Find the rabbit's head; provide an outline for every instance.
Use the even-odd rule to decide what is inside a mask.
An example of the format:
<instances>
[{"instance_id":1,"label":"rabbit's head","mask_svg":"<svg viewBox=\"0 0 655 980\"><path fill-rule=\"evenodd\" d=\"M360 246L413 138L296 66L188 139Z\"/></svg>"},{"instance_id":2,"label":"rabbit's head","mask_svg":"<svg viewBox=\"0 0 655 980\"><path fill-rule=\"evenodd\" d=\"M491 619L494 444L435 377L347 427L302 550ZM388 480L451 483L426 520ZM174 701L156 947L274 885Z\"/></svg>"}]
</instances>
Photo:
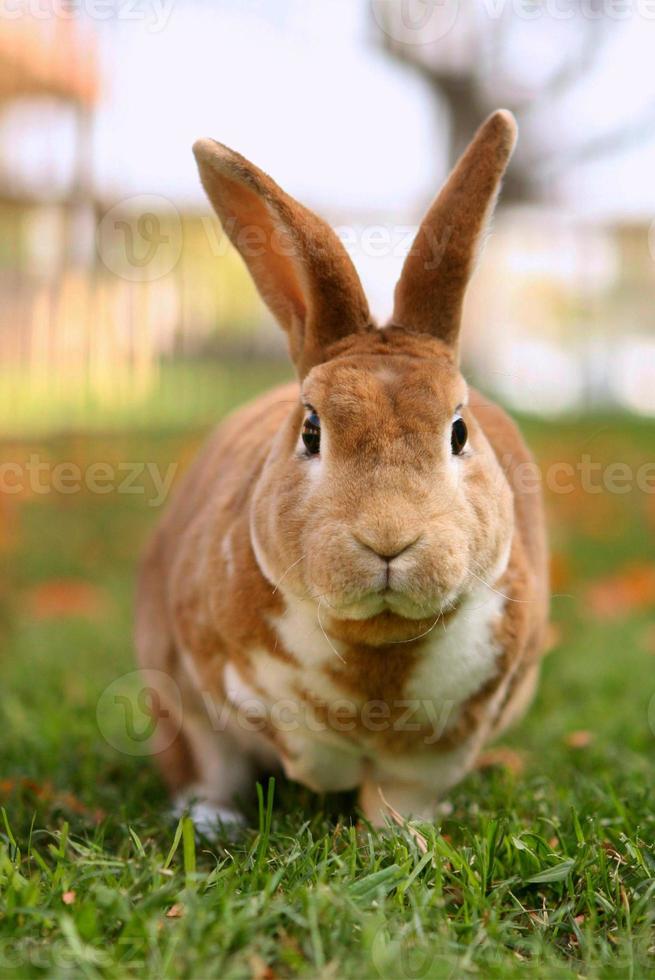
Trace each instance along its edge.
<instances>
[{"instance_id":1,"label":"rabbit's head","mask_svg":"<svg viewBox=\"0 0 655 980\"><path fill-rule=\"evenodd\" d=\"M471 411L468 389L458 367L458 338L464 292L517 135L512 115L499 110L483 124L433 204L419 230L397 286L392 323L380 329L372 322L357 274L335 233L241 156L213 141L203 139L194 146L203 183L229 237L243 256L260 291L288 335L290 351L300 379L300 396L273 441L254 492L251 517L251 544L262 572L286 593L320 601L331 620L365 627L370 642L399 639L453 607L477 583L495 581L507 562L513 529L512 493L483 430L484 410Z\"/></svg>"}]
</instances>

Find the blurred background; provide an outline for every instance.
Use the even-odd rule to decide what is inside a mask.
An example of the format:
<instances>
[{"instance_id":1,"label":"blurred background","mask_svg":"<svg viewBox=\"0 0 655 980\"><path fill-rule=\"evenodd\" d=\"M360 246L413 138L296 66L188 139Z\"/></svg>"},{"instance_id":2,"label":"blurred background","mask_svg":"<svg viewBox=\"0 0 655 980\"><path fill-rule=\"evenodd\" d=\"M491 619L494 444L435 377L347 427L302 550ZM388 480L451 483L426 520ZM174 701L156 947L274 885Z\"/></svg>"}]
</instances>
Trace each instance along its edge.
<instances>
[{"instance_id":1,"label":"blurred background","mask_svg":"<svg viewBox=\"0 0 655 980\"><path fill-rule=\"evenodd\" d=\"M450 0L94 0L5 0L0 21L0 429L5 432L113 424L210 420L225 361L237 358L284 359L284 343L212 216L199 184L190 148L196 137L208 134L240 150L338 228L364 280L374 311L382 321L390 312L393 287L417 222L455 159L487 112L502 105L516 112L522 133L486 253L467 304L464 354L468 376L515 408L547 416L609 407L655 416L655 229L655 75L652 70L655 6L644 0L489 0L469 6Z\"/></svg>"},{"instance_id":2,"label":"blurred background","mask_svg":"<svg viewBox=\"0 0 655 980\"><path fill-rule=\"evenodd\" d=\"M0 801L23 794L27 824L35 796L70 814L112 812L129 796L137 812L161 790L153 769L123 756L95 716L98 699L109 683L132 669L132 595L136 557L167 497L173 479L193 457L211 425L243 400L291 374L282 333L272 322L204 199L190 148L196 137L212 136L238 149L337 227L363 278L374 312L382 322L391 312L393 288L416 226L455 158L491 109L506 105L518 115L521 138L465 311L464 356L467 376L508 406L517 417L544 474L553 561L552 646L537 704L513 742L540 774L548 763L559 785L562 759L596 773L651 786L655 708L653 690L655 583L652 542L655 531L655 227L655 2L644 0L287 0L0 0L0 713Z\"/></svg>"}]
</instances>

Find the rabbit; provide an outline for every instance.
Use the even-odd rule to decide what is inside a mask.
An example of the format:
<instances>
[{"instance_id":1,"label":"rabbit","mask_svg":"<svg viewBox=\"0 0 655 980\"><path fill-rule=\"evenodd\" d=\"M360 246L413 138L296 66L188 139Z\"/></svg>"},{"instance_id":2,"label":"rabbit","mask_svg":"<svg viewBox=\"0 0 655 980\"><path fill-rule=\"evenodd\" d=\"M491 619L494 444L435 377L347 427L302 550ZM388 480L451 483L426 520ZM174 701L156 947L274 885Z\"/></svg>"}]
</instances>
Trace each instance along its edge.
<instances>
[{"instance_id":1,"label":"rabbit","mask_svg":"<svg viewBox=\"0 0 655 980\"><path fill-rule=\"evenodd\" d=\"M135 635L139 661L156 687L156 731L152 747L179 811L189 807L198 827L207 831L242 820L239 804L252 792L258 772L276 770L318 793L356 789L362 816L377 827L393 809L407 819L433 820L440 799L473 768L483 746L523 712L535 690L548 619L547 545L540 487L521 485L520 468L532 459L516 427L503 411L468 386L458 368L458 342L463 300L517 135L513 115L500 109L483 123L421 223L396 287L393 317L386 326L375 325L353 264L334 231L241 155L207 138L193 145L201 181L226 233L241 254L263 298L285 331L299 381L266 393L224 420L182 480L142 559L138 585Z\"/></svg>"}]
</instances>

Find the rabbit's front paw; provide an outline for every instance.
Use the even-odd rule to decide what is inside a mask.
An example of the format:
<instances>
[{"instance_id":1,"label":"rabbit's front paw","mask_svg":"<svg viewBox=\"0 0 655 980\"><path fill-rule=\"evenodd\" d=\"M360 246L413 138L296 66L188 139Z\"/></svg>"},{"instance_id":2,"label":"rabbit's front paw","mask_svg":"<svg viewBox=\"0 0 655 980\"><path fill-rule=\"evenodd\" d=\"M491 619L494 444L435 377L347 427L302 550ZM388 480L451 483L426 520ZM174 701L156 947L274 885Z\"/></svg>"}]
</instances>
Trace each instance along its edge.
<instances>
[{"instance_id":1,"label":"rabbit's front paw","mask_svg":"<svg viewBox=\"0 0 655 980\"><path fill-rule=\"evenodd\" d=\"M216 838L222 836L236 837L245 824L245 819L242 813L233 807L216 803L188 790L178 795L174 803L173 810L174 817L178 819L183 815L188 815L191 819L197 832L208 838Z\"/></svg>"}]
</instances>

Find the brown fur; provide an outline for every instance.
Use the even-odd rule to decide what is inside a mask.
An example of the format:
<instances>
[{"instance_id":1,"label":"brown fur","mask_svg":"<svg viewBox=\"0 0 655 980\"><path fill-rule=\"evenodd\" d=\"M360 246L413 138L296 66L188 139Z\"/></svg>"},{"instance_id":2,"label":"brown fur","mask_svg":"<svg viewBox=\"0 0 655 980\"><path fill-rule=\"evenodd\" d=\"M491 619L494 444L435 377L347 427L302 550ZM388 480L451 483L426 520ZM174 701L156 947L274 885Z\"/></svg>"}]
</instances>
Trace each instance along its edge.
<instances>
[{"instance_id":1,"label":"brown fur","mask_svg":"<svg viewBox=\"0 0 655 980\"><path fill-rule=\"evenodd\" d=\"M477 256L477 247L496 200L501 180L516 141L516 125L510 113L496 112L483 124L424 219L396 289L394 320L422 332L431 333L454 345L458 335L464 293Z\"/></svg>"},{"instance_id":2,"label":"brown fur","mask_svg":"<svg viewBox=\"0 0 655 980\"><path fill-rule=\"evenodd\" d=\"M458 370L457 337L463 292L516 134L510 116L498 112L481 129L426 218L397 288L393 324L374 329L355 271L335 235L245 159L210 140L195 145L203 183L232 240L241 251L262 294L285 327L301 383L268 393L223 422L183 481L143 560L137 610L137 644L142 665L166 671L180 686L185 713L181 733L161 758L170 785L177 790L200 783L204 797L227 806L235 789L228 774L249 757L276 758L315 788L336 788L360 780L366 815L378 820L380 805L370 781L378 782L406 808L420 810L470 768L480 747L523 709L534 686L547 615L546 549L541 499L515 485L516 469L530 457L514 425L499 408L468 389ZM399 704L438 638L454 628L468 597L484 589L506 599L489 641L498 652L491 675L460 703L441 738L427 746L425 722L410 731L394 730ZM237 730L194 734L205 695L218 705L235 696L225 687L229 676L270 707L281 687L330 728L330 709L318 688L339 692L359 707L376 701L389 705L390 724L376 732L357 722L351 733L334 733L339 751L362 751L361 776L328 772L330 732L316 746L317 758L299 770L308 744L267 720L256 739ZM309 404L321 419L321 455L306 459L299 435ZM466 420L470 441L462 457L452 456L449 430L456 410ZM455 771L429 777L431 758L456 759ZM427 249L436 239L445 242L437 267L430 264ZM214 785L207 775L221 763L226 785ZM397 763L407 759L407 775L391 777ZM251 247L253 227L260 232L256 254ZM379 556L402 554L387 565ZM274 243L284 233L290 248ZM316 649L324 659L310 667Z\"/></svg>"}]
</instances>

